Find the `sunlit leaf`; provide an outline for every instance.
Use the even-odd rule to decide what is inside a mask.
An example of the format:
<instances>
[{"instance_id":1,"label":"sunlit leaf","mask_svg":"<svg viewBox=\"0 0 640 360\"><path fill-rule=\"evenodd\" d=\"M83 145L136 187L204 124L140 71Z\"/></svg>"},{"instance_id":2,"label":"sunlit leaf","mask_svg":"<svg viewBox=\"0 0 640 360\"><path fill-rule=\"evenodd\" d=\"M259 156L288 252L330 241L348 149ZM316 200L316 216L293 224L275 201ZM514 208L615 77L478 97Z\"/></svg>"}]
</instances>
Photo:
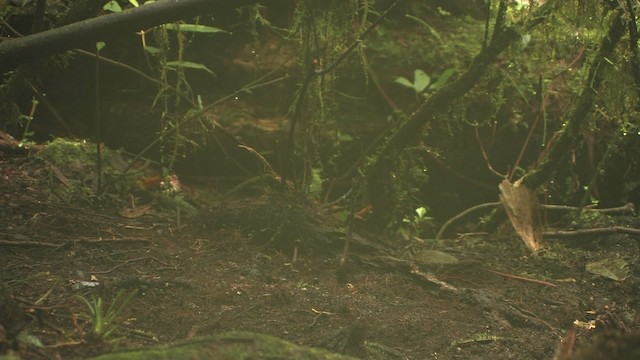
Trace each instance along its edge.
<instances>
[{"instance_id":1,"label":"sunlit leaf","mask_svg":"<svg viewBox=\"0 0 640 360\"><path fill-rule=\"evenodd\" d=\"M585 266L585 270L593 274L602 276L617 281L622 281L628 278L629 274L628 264L624 259L618 258L610 258L601 260L589 262Z\"/></svg>"},{"instance_id":2,"label":"sunlit leaf","mask_svg":"<svg viewBox=\"0 0 640 360\"><path fill-rule=\"evenodd\" d=\"M395 82L406 87L412 88L412 89L414 88L414 84L410 81L404 77L397 77L395 80Z\"/></svg>"},{"instance_id":3,"label":"sunlit leaf","mask_svg":"<svg viewBox=\"0 0 640 360\"><path fill-rule=\"evenodd\" d=\"M100 42L96 42L96 48L98 52L103 49L106 45L107 44L103 41L98 41Z\"/></svg>"},{"instance_id":4,"label":"sunlit leaf","mask_svg":"<svg viewBox=\"0 0 640 360\"><path fill-rule=\"evenodd\" d=\"M178 26L174 24L165 24L165 28L169 30L177 30L179 26L180 31L187 32L205 33L209 34L220 33L224 33L231 34L230 32L214 27L202 25L190 24L181 24Z\"/></svg>"},{"instance_id":5,"label":"sunlit leaf","mask_svg":"<svg viewBox=\"0 0 640 360\"><path fill-rule=\"evenodd\" d=\"M338 140L341 142L349 142L354 140L352 136L346 133L344 133L340 132L338 135Z\"/></svg>"},{"instance_id":6,"label":"sunlit leaf","mask_svg":"<svg viewBox=\"0 0 640 360\"><path fill-rule=\"evenodd\" d=\"M139 4L137 0L129 0L129 3L135 7L139 7Z\"/></svg>"},{"instance_id":7,"label":"sunlit leaf","mask_svg":"<svg viewBox=\"0 0 640 360\"><path fill-rule=\"evenodd\" d=\"M523 50L528 46L532 38L533 37L529 34L523 34L521 38L520 49Z\"/></svg>"},{"instance_id":8,"label":"sunlit leaf","mask_svg":"<svg viewBox=\"0 0 640 360\"><path fill-rule=\"evenodd\" d=\"M40 340L40 339L35 336L35 335L27 333L26 331L21 331L17 336L18 343L22 344L29 345L36 348L44 348L44 346Z\"/></svg>"},{"instance_id":9,"label":"sunlit leaf","mask_svg":"<svg viewBox=\"0 0 640 360\"><path fill-rule=\"evenodd\" d=\"M187 61L171 61L166 63L166 65L169 69L174 70L181 67L186 68L205 71L215 77L216 75L209 69L204 65L200 63L196 63Z\"/></svg>"},{"instance_id":10,"label":"sunlit leaf","mask_svg":"<svg viewBox=\"0 0 640 360\"><path fill-rule=\"evenodd\" d=\"M425 90L429 85L431 81L431 80L430 76L426 74L423 70L417 69L414 72L414 78L413 87L417 94Z\"/></svg>"},{"instance_id":11,"label":"sunlit leaf","mask_svg":"<svg viewBox=\"0 0 640 360\"><path fill-rule=\"evenodd\" d=\"M437 80L432 84L431 89L436 90L442 87L448 83L450 78L456 73L456 69L454 68L449 68L441 73Z\"/></svg>"},{"instance_id":12,"label":"sunlit leaf","mask_svg":"<svg viewBox=\"0 0 640 360\"><path fill-rule=\"evenodd\" d=\"M160 51L160 49L156 47L149 46L145 46L144 49L146 51L150 54L153 55L157 55Z\"/></svg>"},{"instance_id":13,"label":"sunlit leaf","mask_svg":"<svg viewBox=\"0 0 640 360\"><path fill-rule=\"evenodd\" d=\"M122 9L119 4L116 0L111 0L113 1L110 1L103 6L103 10L115 13L122 12Z\"/></svg>"}]
</instances>

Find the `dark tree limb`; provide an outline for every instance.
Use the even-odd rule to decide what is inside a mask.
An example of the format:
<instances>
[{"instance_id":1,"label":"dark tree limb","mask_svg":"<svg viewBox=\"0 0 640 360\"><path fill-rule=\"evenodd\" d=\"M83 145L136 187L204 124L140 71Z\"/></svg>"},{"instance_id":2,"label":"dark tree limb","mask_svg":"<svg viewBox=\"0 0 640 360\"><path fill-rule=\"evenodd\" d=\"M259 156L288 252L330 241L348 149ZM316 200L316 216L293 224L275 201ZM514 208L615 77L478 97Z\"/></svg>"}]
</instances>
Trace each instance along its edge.
<instances>
[{"instance_id":1,"label":"dark tree limb","mask_svg":"<svg viewBox=\"0 0 640 360\"><path fill-rule=\"evenodd\" d=\"M572 151L584 140L584 135L588 122L588 115L592 108L595 98L603 80L603 67L608 66L608 59L612 54L617 44L620 40L624 32L625 24L622 20L622 10L613 10L617 12L612 17L611 23L608 33L602 38L598 52L590 65L589 72L582 91L575 106L572 110L561 134L546 158L536 169L525 175L522 183L531 189L536 189L546 182L555 172L559 168L568 162Z\"/></svg>"},{"instance_id":2,"label":"dark tree limb","mask_svg":"<svg viewBox=\"0 0 640 360\"><path fill-rule=\"evenodd\" d=\"M94 16L100 12L105 4L111 0L76 0L71 4L69 9L58 19L54 26L55 27L59 27L81 21Z\"/></svg>"},{"instance_id":3,"label":"dark tree limb","mask_svg":"<svg viewBox=\"0 0 640 360\"><path fill-rule=\"evenodd\" d=\"M55 54L70 49L90 46L97 41L109 40L125 34L181 19L190 18L224 9L234 8L257 2L257 0L161 0L152 4L90 19L13 40L8 40L0 43L0 75L25 62Z\"/></svg>"},{"instance_id":4,"label":"dark tree limb","mask_svg":"<svg viewBox=\"0 0 640 360\"><path fill-rule=\"evenodd\" d=\"M633 76L635 87L636 93L640 96L640 57L638 53L638 48L639 36L637 27L636 22L636 16L633 5L630 0L626 0L626 10L628 15L627 19L629 36L629 50L631 54L630 62L631 64L631 72Z\"/></svg>"}]
</instances>

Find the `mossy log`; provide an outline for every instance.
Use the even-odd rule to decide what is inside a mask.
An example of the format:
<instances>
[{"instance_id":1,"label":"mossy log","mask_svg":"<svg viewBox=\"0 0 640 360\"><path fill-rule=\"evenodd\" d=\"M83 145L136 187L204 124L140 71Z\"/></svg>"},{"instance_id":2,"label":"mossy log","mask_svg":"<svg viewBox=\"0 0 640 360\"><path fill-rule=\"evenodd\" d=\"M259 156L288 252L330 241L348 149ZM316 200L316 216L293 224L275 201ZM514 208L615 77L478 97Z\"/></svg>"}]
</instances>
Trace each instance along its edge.
<instances>
[{"instance_id":1,"label":"mossy log","mask_svg":"<svg viewBox=\"0 0 640 360\"><path fill-rule=\"evenodd\" d=\"M323 349L305 347L288 342L272 336L249 332L229 332L221 334L192 340L177 344L163 345L149 348L121 351L101 355L91 359L96 360L127 360L162 359L166 360L205 359L232 360L243 359L289 359L312 360L347 360L356 358L329 352Z\"/></svg>"}]
</instances>

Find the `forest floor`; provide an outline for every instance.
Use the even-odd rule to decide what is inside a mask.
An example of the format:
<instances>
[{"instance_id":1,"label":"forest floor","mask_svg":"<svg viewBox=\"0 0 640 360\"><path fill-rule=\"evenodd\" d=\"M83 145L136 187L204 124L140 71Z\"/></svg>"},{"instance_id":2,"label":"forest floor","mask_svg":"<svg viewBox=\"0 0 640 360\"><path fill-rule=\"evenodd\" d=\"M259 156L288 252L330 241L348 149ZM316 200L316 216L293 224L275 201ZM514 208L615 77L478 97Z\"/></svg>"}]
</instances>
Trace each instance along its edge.
<instances>
[{"instance_id":1,"label":"forest floor","mask_svg":"<svg viewBox=\"0 0 640 360\"><path fill-rule=\"evenodd\" d=\"M347 273L336 275L344 237L319 205L272 193L260 193L211 203L211 210L179 218L173 205L150 196L121 197L107 188L98 207L88 188L91 167L53 165L33 156L0 154L0 325L0 355L13 352L23 359L53 359L86 358L118 348L146 347L235 330L256 332L275 336L297 344L325 348L363 359L551 359L565 344L583 346L603 329L636 330L640 287L639 241L629 235L606 235L547 240L539 255L532 255L513 231L505 230L500 234L460 234L444 240L393 239L358 228ZM439 253L450 254L451 263L419 262L419 253L429 258ZM640 221L633 215L608 219L616 224L637 227ZM190 197L208 191L193 184ZM97 326L100 311L110 318Z\"/></svg>"}]
</instances>

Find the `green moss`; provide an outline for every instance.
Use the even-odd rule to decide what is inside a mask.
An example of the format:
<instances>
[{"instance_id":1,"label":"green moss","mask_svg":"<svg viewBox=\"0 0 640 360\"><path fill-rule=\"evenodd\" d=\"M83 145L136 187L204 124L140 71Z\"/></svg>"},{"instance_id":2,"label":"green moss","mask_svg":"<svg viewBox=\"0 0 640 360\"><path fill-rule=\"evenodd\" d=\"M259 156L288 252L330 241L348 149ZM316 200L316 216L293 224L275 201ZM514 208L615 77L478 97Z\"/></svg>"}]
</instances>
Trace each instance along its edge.
<instances>
[{"instance_id":1,"label":"green moss","mask_svg":"<svg viewBox=\"0 0 640 360\"><path fill-rule=\"evenodd\" d=\"M93 164L96 160L96 144L83 140L72 140L60 138L57 138L45 146L41 151L37 153L36 157L54 165L66 165L64 166L74 165Z\"/></svg>"}]
</instances>

